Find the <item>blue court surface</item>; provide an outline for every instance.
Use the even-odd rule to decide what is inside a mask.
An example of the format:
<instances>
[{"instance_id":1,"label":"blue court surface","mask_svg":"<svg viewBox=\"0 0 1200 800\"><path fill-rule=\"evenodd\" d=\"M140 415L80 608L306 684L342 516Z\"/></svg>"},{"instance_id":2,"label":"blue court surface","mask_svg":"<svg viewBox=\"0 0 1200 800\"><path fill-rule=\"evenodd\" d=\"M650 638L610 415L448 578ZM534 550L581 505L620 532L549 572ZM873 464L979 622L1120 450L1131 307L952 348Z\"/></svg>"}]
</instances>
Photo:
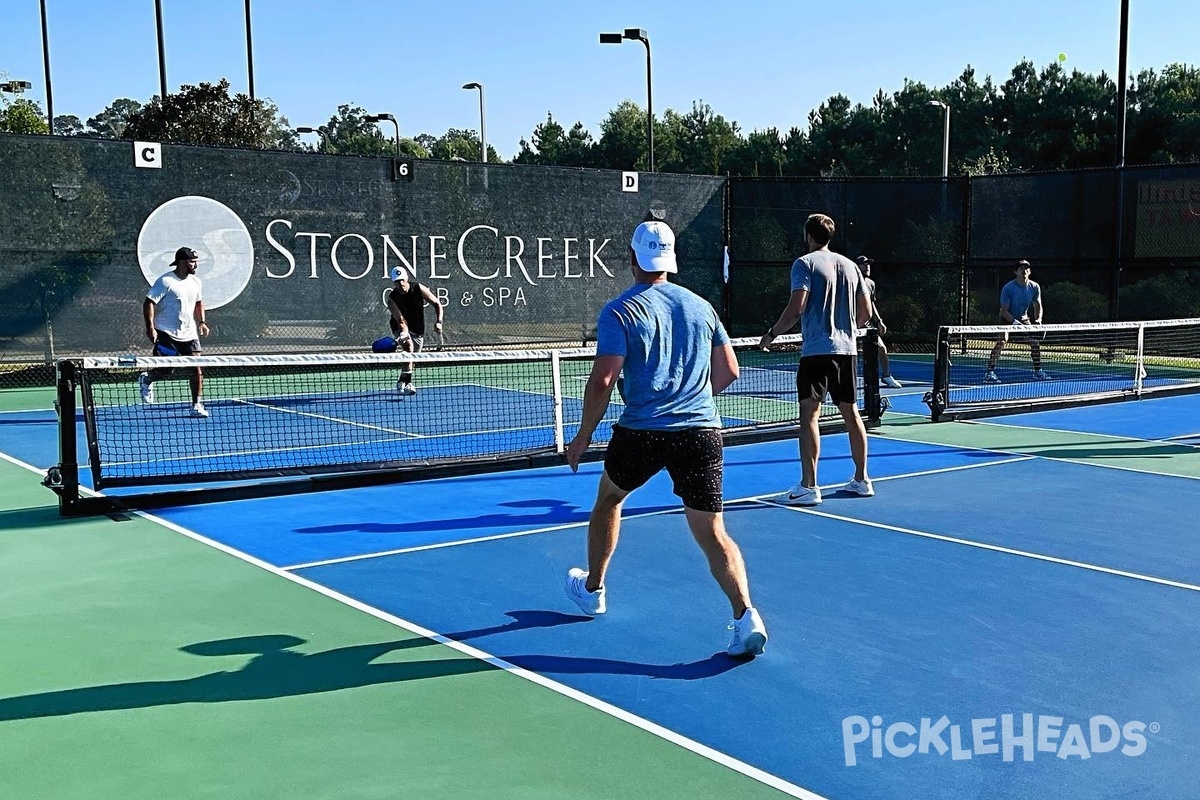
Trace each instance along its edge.
<instances>
[{"instance_id":1,"label":"blue court surface","mask_svg":"<svg viewBox=\"0 0 1200 800\"><path fill-rule=\"evenodd\" d=\"M1043 458L1003 444L1007 434L1078 436L1083 443L1117 437L1165 463L1197 440L1200 397L1192 396L1021 415L975 423L886 424L870 439L875 498L850 497L834 491L853 474L844 435L823 436L820 476L827 500L811 510L772 503L799 475L794 440L731 447L726 451L726 524L744 552L753 596L771 634L764 656L744 663L725 656L729 610L689 532L666 475L630 496L608 586L609 613L594 619L582 616L562 592L566 569L583 564L586 526L601 465L522 471L167 509L154 517L319 585L510 669L536 674L546 689L579 697L746 772L795 797L893 800L897 798L1190 798L1200 782L1200 541L1188 520L1200 485L1187 469L1127 470L1067 457ZM8 454L43 468L54 462L52 416L0 414ZM970 444L937 444L939 430L979 434ZM904 412L927 384L889 392Z\"/></svg>"}]
</instances>

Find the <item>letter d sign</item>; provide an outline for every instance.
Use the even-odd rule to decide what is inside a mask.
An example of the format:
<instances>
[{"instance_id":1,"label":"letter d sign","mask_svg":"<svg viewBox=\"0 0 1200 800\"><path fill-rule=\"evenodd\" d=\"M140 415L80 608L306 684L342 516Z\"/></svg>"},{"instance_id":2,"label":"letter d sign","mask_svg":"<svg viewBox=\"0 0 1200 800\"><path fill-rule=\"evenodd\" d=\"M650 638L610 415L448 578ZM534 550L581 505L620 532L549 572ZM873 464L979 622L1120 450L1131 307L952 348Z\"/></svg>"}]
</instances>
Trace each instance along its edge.
<instances>
[{"instance_id":1,"label":"letter d sign","mask_svg":"<svg viewBox=\"0 0 1200 800\"><path fill-rule=\"evenodd\" d=\"M622 192L639 192L639 172L622 172Z\"/></svg>"},{"instance_id":2,"label":"letter d sign","mask_svg":"<svg viewBox=\"0 0 1200 800\"><path fill-rule=\"evenodd\" d=\"M143 168L162 168L161 151L161 145L158 143L144 142L134 142L134 163L136 167Z\"/></svg>"}]
</instances>

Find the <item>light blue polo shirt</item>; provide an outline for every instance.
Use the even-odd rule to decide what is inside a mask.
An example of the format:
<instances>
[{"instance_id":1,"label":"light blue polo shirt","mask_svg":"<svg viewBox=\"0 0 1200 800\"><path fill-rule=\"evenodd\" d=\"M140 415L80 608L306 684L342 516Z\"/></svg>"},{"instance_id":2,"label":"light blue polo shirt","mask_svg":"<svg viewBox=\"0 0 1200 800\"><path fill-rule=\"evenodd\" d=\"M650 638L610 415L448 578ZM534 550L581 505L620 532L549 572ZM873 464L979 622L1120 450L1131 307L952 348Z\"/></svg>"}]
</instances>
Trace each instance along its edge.
<instances>
[{"instance_id":1,"label":"light blue polo shirt","mask_svg":"<svg viewBox=\"0 0 1200 800\"><path fill-rule=\"evenodd\" d=\"M1008 282L1002 289L1000 297L1001 305L1007 307L1011 315L1018 320L1025 318L1028 314L1030 306L1036 301L1040 300L1041 290L1039 284L1030 279L1024 287L1015 279Z\"/></svg>"},{"instance_id":2,"label":"light blue polo shirt","mask_svg":"<svg viewBox=\"0 0 1200 800\"><path fill-rule=\"evenodd\" d=\"M722 423L711 391L711 350L729 342L729 337L711 305L704 299L687 289L672 283L636 284L605 305L597 320L597 356L623 356L623 395L625 407L618 424L631 429L672 430L700 427L720 428Z\"/></svg>"}]
</instances>

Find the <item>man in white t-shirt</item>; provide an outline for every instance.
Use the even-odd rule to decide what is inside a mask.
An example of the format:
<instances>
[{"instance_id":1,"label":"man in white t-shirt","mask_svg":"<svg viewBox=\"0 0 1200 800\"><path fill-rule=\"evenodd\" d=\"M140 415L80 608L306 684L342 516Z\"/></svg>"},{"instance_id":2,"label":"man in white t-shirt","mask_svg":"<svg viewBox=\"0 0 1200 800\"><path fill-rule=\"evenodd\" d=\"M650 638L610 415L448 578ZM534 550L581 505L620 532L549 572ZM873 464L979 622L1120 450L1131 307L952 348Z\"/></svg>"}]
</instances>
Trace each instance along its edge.
<instances>
[{"instance_id":1,"label":"man in white t-shirt","mask_svg":"<svg viewBox=\"0 0 1200 800\"><path fill-rule=\"evenodd\" d=\"M183 247L178 249L171 264L175 269L159 277L150 288L143 303L143 310L147 335L153 345L153 356L172 355L187 356L201 354L199 336L209 334L202 298L201 282L195 275L198 265L198 254L191 248ZM198 367L190 370L189 379L191 390L193 416L208 417L209 413L201 401L203 378L202 370ZM171 369L154 369L138 377L142 401L149 404L154 402L153 382L169 376Z\"/></svg>"}]
</instances>

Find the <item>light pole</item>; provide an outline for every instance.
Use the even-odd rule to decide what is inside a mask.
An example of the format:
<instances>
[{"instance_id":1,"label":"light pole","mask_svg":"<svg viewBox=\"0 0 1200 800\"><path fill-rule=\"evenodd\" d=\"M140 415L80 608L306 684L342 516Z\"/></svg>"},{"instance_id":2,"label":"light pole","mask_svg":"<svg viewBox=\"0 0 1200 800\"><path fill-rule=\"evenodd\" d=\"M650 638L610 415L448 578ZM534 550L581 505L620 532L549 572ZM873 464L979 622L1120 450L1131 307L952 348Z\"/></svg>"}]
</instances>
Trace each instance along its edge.
<instances>
[{"instance_id":1,"label":"light pole","mask_svg":"<svg viewBox=\"0 0 1200 800\"><path fill-rule=\"evenodd\" d=\"M50 65L47 13L45 0L40 1L42 37L47 105L47 113L49 134L53 134L54 129L53 98Z\"/></svg>"},{"instance_id":2,"label":"light pole","mask_svg":"<svg viewBox=\"0 0 1200 800\"><path fill-rule=\"evenodd\" d=\"M387 113L368 115L364 118L366 122L377 123L383 121L390 121L395 127L395 140L396 156L400 158L400 137L398 123L394 115Z\"/></svg>"},{"instance_id":3,"label":"light pole","mask_svg":"<svg viewBox=\"0 0 1200 800\"><path fill-rule=\"evenodd\" d=\"M647 105L648 168L650 172L655 172L654 151L651 55L650 42L646 30L638 28L626 28L623 33L600 33L599 38L600 44L619 44L624 40L634 40L641 41L646 47Z\"/></svg>"},{"instance_id":4,"label":"light pole","mask_svg":"<svg viewBox=\"0 0 1200 800\"><path fill-rule=\"evenodd\" d=\"M476 82L472 82L462 85L464 90L478 89L479 93L480 117L480 126L481 162L487 163L488 157L485 130L484 89L483 84Z\"/></svg>"},{"instance_id":5,"label":"light pole","mask_svg":"<svg viewBox=\"0 0 1200 800\"><path fill-rule=\"evenodd\" d=\"M327 153L331 152L330 142L327 134L323 129L306 126L300 126L295 128L295 131L299 134L314 133L318 133L320 136L324 145L324 151Z\"/></svg>"},{"instance_id":6,"label":"light pole","mask_svg":"<svg viewBox=\"0 0 1200 800\"><path fill-rule=\"evenodd\" d=\"M944 128L943 143L942 176L945 180L948 176L949 150L950 124L950 118L951 108L949 104L938 100L930 100L927 105L940 107L944 109Z\"/></svg>"},{"instance_id":7,"label":"light pole","mask_svg":"<svg viewBox=\"0 0 1200 800\"><path fill-rule=\"evenodd\" d=\"M1124 235L1124 215L1125 193L1123 173L1126 154L1126 129L1128 104L1127 85L1129 25L1129 0L1121 0L1118 64L1116 150L1114 160L1117 187L1116 194L1116 212L1113 267L1109 299L1109 314L1111 320L1117 320L1119 316L1120 277Z\"/></svg>"},{"instance_id":8,"label":"light pole","mask_svg":"<svg viewBox=\"0 0 1200 800\"><path fill-rule=\"evenodd\" d=\"M167 92L167 85L164 36L162 9L161 0L155 0L156 23L158 54L158 60L160 84L160 104L165 107L165 100Z\"/></svg>"},{"instance_id":9,"label":"light pole","mask_svg":"<svg viewBox=\"0 0 1200 800\"><path fill-rule=\"evenodd\" d=\"M245 0L245 22L247 46L248 84L250 107L250 116L252 125L255 120L255 95L253 61L253 50L251 20L251 0Z\"/></svg>"}]
</instances>

